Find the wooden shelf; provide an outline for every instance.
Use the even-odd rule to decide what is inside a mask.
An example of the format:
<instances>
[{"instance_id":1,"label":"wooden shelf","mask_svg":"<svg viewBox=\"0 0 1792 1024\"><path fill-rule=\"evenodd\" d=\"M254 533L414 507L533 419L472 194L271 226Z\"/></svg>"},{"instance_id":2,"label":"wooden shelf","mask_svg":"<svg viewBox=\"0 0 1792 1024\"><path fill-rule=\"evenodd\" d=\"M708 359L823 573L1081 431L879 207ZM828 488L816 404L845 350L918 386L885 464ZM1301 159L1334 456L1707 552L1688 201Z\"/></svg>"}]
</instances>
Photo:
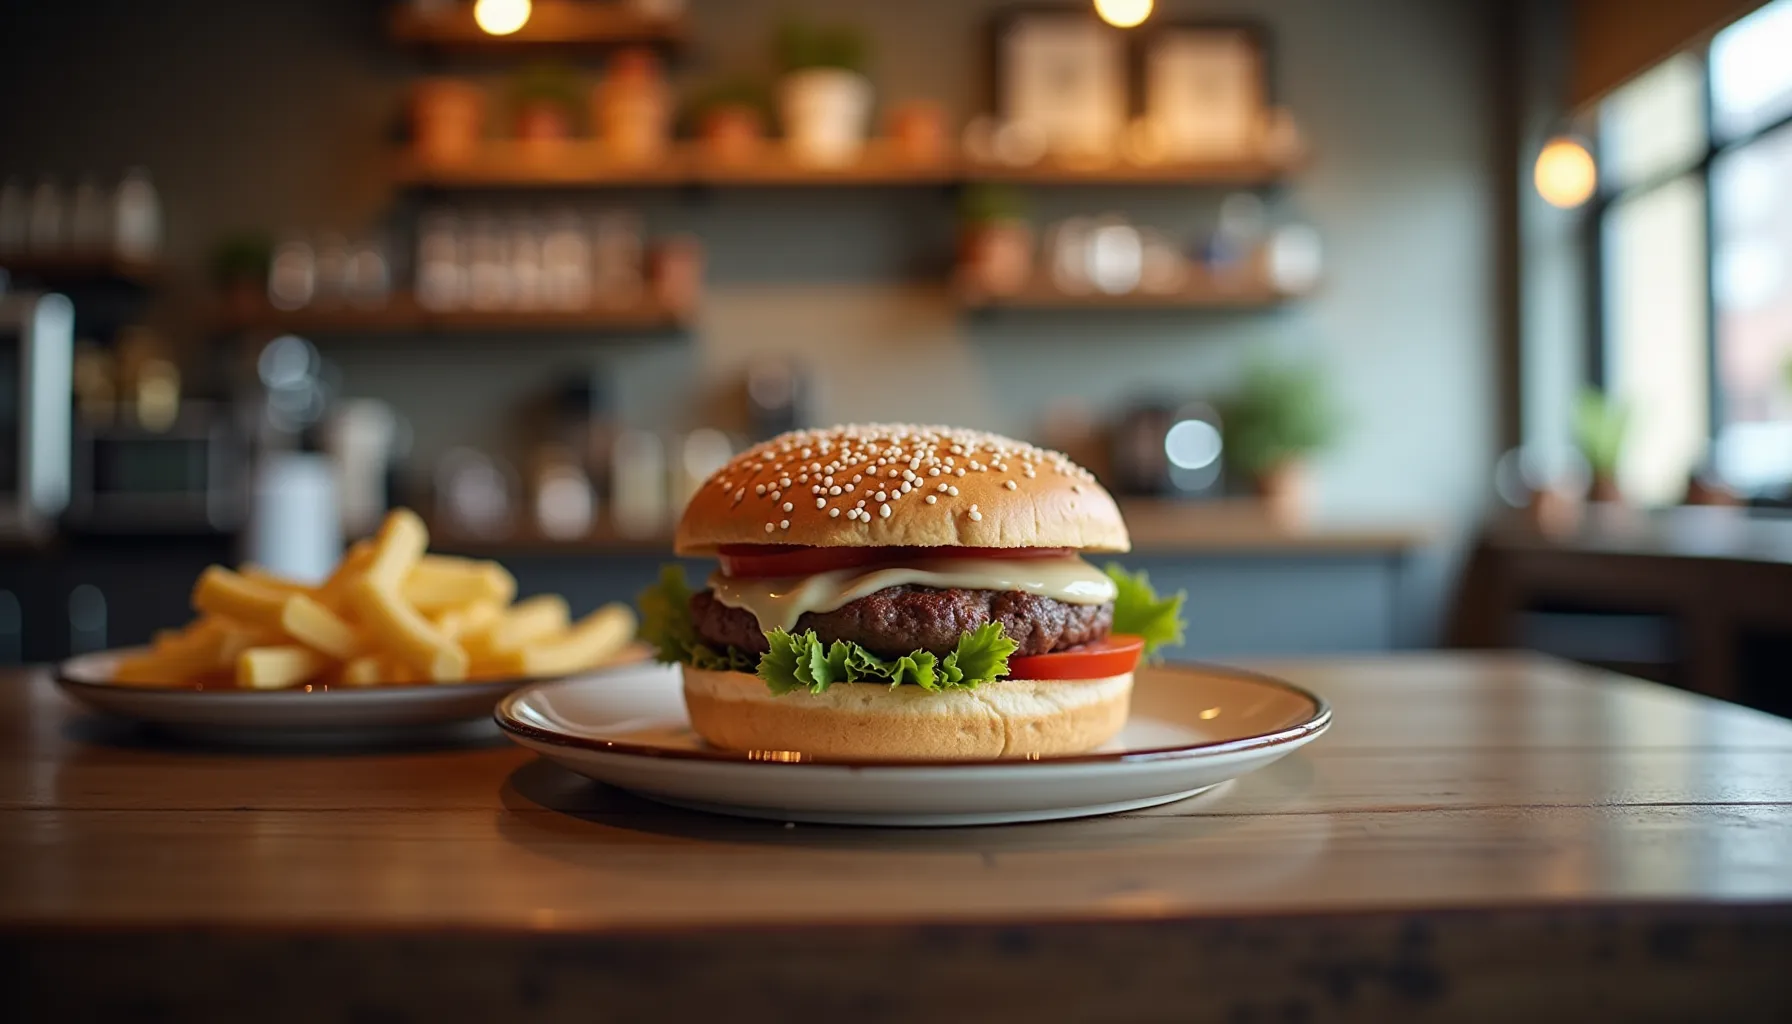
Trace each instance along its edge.
<instances>
[{"instance_id":1,"label":"wooden shelf","mask_svg":"<svg viewBox=\"0 0 1792 1024\"><path fill-rule=\"evenodd\" d=\"M593 2L589 0L535 0L529 20L515 33L505 36L490 36L475 23L470 2L455 2L439 15L424 15L408 3L396 4L389 23L391 37L399 43L440 49L497 50L520 48L543 49L598 49L633 44L672 46L682 43L686 35L686 22L681 18L664 19L644 16L622 2Z\"/></svg>"},{"instance_id":2,"label":"wooden shelf","mask_svg":"<svg viewBox=\"0 0 1792 1024\"><path fill-rule=\"evenodd\" d=\"M0 267L16 278L37 280L52 285L77 282L114 281L143 285L153 282L159 275L159 265L151 262L133 260L110 253L61 253L53 255L24 255L13 257L0 257Z\"/></svg>"},{"instance_id":3,"label":"wooden shelf","mask_svg":"<svg viewBox=\"0 0 1792 1024\"><path fill-rule=\"evenodd\" d=\"M1179 291L1168 293L1133 292L1120 294L1067 292L1055 286L1043 272L1038 272L1029 288L1015 295L994 295L961 290L960 301L963 308L972 311L1012 310L1017 311L1116 310L1242 310L1270 308L1300 296L1260 280L1248 279L1233 283L1197 278Z\"/></svg>"},{"instance_id":4,"label":"wooden shelf","mask_svg":"<svg viewBox=\"0 0 1792 1024\"><path fill-rule=\"evenodd\" d=\"M556 310L524 311L507 310L438 312L423 309L409 293L398 293L384 306L372 309L344 307L283 311L268 307L246 315L224 315L221 326L230 331L290 331L329 334L440 333L463 331L633 331L652 332L678 330L687 325L692 311L674 309L649 298L638 304L621 308L599 307L571 311Z\"/></svg>"},{"instance_id":5,"label":"wooden shelf","mask_svg":"<svg viewBox=\"0 0 1792 1024\"><path fill-rule=\"evenodd\" d=\"M872 140L859 161L843 167L815 167L791 162L778 140L768 140L760 157L749 163L718 163L694 143L678 143L664 159L649 165L618 163L600 140L577 139L546 145L505 140L490 141L465 161L455 163L425 162L408 153L400 158L394 175L400 185L449 188L566 188L940 185L977 182L1004 182L1075 186L1120 185L1262 185L1281 180L1297 170L1297 164L1254 161L1144 166L1071 167L1048 163L1025 168L972 165L953 160L923 163L904 160L887 140Z\"/></svg>"},{"instance_id":6,"label":"wooden shelf","mask_svg":"<svg viewBox=\"0 0 1792 1024\"><path fill-rule=\"evenodd\" d=\"M1263 158L1238 159L1139 165L1116 162L1105 164L1071 164L1050 160L1027 166L1014 166L990 164L965 164L960 172L964 180L977 182L1054 185L1147 185L1263 186L1285 180L1301 166L1302 160L1276 161Z\"/></svg>"}]
</instances>

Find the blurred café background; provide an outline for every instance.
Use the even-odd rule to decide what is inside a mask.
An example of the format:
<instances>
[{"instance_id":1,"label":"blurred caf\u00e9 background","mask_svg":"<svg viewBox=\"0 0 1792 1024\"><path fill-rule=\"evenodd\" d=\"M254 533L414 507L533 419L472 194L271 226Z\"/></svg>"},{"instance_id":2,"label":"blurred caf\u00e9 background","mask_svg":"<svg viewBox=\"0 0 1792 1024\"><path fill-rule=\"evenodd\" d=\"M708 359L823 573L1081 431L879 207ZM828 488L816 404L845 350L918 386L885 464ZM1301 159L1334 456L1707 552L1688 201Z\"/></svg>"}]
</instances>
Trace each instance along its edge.
<instances>
[{"instance_id":1,"label":"blurred caf\u00e9 background","mask_svg":"<svg viewBox=\"0 0 1792 1024\"><path fill-rule=\"evenodd\" d=\"M142 640L187 618L187 588L205 563L242 560L314 577L397 503L425 514L437 548L502 559L527 591L564 591L577 612L636 593L668 554L670 524L693 484L743 446L796 426L852 421L944 422L999 431L1071 452L1122 498L1136 541L1128 563L1189 594L1190 659L1444 646L1528 646L1787 713L1792 696L1792 420L1792 0L1157 0L907 0L318 0L7 3L0 58L0 662L36 661Z\"/></svg>"}]
</instances>

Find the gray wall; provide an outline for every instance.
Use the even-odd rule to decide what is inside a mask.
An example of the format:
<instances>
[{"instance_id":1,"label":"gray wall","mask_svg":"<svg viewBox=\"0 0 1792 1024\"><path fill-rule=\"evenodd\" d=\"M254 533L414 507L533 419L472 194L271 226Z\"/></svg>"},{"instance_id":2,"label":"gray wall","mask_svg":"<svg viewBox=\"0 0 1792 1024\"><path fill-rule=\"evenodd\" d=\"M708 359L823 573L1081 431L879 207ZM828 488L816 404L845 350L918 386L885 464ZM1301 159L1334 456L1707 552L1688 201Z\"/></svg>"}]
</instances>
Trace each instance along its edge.
<instances>
[{"instance_id":1,"label":"gray wall","mask_svg":"<svg viewBox=\"0 0 1792 1024\"><path fill-rule=\"evenodd\" d=\"M1266 0L1229 4L1164 1L1157 17L1255 17L1273 30L1279 98L1296 112L1318 156L1312 169L1278 201L1321 226L1328 246L1328 280L1319 296L1271 314L958 318L940 282L950 250L950 196L935 189L626 194L656 228L693 228L710 248L710 288L698 329L685 341L457 339L336 345L349 392L388 397L415 421L423 451L500 439L507 411L570 367L603 366L616 378L626 416L647 426L694 426L747 362L780 352L810 356L820 372L821 418L941 420L1030 434L1044 403L1074 396L1104 411L1138 394L1213 392L1234 376L1245 354L1261 349L1313 355L1331 367L1350 422L1347 437L1321 464L1322 509L1328 518L1424 517L1457 522L1482 505L1493 450L1494 217L1489 5L1469 0ZM181 334L197 333L205 252L222 232L245 226L285 229L401 223L411 208L394 200L382 178L406 82L424 63L384 42L381 4L364 0L88 2L8 5L0 53L0 173L151 167L164 194L174 271L156 317ZM1001 4L942 0L832 3L875 33L875 78L885 97L930 97L962 116L982 102L984 17ZM697 39L683 75L756 62L781 0L694 0ZM1211 220L1217 194L1181 190L1041 192L1038 213L1123 209L1185 232Z\"/></svg>"}]
</instances>

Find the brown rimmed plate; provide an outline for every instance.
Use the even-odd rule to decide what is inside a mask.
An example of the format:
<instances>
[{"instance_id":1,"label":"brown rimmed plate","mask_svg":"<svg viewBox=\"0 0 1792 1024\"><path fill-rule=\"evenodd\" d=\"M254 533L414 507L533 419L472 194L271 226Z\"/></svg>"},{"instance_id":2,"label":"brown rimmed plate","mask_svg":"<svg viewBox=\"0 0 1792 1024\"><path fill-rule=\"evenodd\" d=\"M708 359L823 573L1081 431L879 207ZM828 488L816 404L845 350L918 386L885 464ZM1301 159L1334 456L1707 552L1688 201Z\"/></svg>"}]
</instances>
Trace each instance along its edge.
<instances>
[{"instance_id":1,"label":"brown rimmed plate","mask_svg":"<svg viewBox=\"0 0 1792 1024\"><path fill-rule=\"evenodd\" d=\"M1029 760L933 761L828 761L795 751L723 751L708 746L689 728L677 667L638 665L602 676L526 686L499 700L494 717L511 739L578 773L661 802L702 810L778 820L894 826L950 826L1048 820L1133 810L1189 797L1273 762L1321 735L1329 725L1332 711L1324 700L1290 683L1240 670L1202 666L1147 667L1137 673L1131 717L1119 737L1093 753Z\"/></svg>"},{"instance_id":2,"label":"brown rimmed plate","mask_svg":"<svg viewBox=\"0 0 1792 1024\"><path fill-rule=\"evenodd\" d=\"M383 740L421 732L471 726L487 730L495 701L518 688L551 680L525 678L459 683L392 684L364 687L303 686L277 690L205 689L187 685L154 686L113 682L113 670L121 659L141 652L141 648L104 651L71 658L57 665L55 680L64 693L93 711L150 725L160 730L208 741L302 743ZM646 656L646 647L634 644L617 663L628 666ZM583 673L560 681L583 679Z\"/></svg>"}]
</instances>

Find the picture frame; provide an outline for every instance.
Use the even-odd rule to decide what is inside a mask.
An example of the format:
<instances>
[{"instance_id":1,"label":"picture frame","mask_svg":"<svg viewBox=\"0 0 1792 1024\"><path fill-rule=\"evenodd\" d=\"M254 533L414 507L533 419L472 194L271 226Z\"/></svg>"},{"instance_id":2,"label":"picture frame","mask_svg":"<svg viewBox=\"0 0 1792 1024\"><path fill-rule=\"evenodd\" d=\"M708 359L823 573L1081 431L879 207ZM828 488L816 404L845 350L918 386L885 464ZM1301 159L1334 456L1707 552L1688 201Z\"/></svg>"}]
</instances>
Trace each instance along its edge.
<instances>
[{"instance_id":1,"label":"picture frame","mask_svg":"<svg viewBox=\"0 0 1792 1024\"><path fill-rule=\"evenodd\" d=\"M1002 13L993 22L992 42L995 112L1012 128L1036 137L1042 150L1053 157L1108 159L1118 152L1131 113L1131 54L1127 34L1102 22L1091 9L1056 8L1020 8Z\"/></svg>"},{"instance_id":2,"label":"picture frame","mask_svg":"<svg viewBox=\"0 0 1792 1024\"><path fill-rule=\"evenodd\" d=\"M1161 24L1140 39L1137 61L1144 120L1166 160L1188 162L1246 158L1256 153L1271 107L1267 42L1261 29L1245 23Z\"/></svg>"}]
</instances>

